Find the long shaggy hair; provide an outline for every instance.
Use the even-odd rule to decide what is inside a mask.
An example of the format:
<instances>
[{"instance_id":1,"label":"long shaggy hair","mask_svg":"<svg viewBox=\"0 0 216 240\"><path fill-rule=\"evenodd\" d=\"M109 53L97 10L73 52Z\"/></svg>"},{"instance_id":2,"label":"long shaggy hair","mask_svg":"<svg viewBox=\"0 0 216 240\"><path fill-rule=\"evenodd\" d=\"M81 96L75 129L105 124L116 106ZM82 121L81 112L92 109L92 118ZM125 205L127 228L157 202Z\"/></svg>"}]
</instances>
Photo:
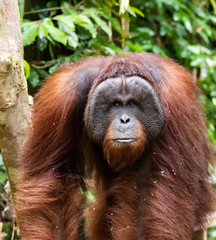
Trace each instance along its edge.
<instances>
[{"instance_id":1,"label":"long shaggy hair","mask_svg":"<svg viewBox=\"0 0 216 240\"><path fill-rule=\"evenodd\" d=\"M61 240L84 239L84 231L90 240L153 240L157 239L166 240L191 240L194 235L194 226L204 226L207 214L212 211L213 199L212 189L209 183L209 166L213 161L214 155L206 135L206 126L202 110L199 101L199 90L192 76L182 67L167 58L149 53L137 54L129 54L111 57L89 58L63 67L56 73L49 77L37 95L32 118L32 123L27 134L27 138L18 160L20 165L20 177L16 197L16 213L22 240ZM98 85L106 79L120 76L138 76L146 80L153 86L162 106L166 121L163 131L158 137L152 140L147 140L144 128L140 127L139 131L143 138L141 142L131 148L127 147L118 151L118 147L109 143L109 139L114 133L108 129L104 142L104 149L91 142L84 126L84 113L89 99ZM96 200L85 209L85 200L82 192L86 190L85 178L90 177L94 178L95 184ZM130 166L121 171L112 171L111 165L121 168L125 165ZM119 162L119 156L125 156L125 162Z\"/></svg>"}]
</instances>

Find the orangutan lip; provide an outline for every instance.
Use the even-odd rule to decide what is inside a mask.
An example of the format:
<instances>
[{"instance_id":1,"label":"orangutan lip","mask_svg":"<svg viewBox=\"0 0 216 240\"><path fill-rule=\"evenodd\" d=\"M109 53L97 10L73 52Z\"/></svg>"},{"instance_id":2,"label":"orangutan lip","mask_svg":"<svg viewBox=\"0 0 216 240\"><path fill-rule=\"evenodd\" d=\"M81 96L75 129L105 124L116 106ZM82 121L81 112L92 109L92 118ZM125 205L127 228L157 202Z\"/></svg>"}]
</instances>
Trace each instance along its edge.
<instances>
[{"instance_id":1,"label":"orangutan lip","mask_svg":"<svg viewBox=\"0 0 216 240\"><path fill-rule=\"evenodd\" d=\"M131 143L135 141L137 139L133 138L117 138L119 139L114 139L115 142L120 143Z\"/></svg>"}]
</instances>

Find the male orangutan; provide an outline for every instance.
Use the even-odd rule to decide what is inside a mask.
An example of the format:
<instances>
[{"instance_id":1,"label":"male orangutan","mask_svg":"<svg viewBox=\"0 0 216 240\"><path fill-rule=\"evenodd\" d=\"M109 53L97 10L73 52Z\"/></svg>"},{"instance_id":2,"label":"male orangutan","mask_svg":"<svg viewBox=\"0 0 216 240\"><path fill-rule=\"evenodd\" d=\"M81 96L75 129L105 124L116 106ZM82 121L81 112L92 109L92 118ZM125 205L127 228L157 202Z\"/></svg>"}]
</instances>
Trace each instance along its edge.
<instances>
[{"instance_id":1,"label":"male orangutan","mask_svg":"<svg viewBox=\"0 0 216 240\"><path fill-rule=\"evenodd\" d=\"M209 184L209 175L208 165L213 161L213 153L206 135L205 123L199 100L199 91L193 78L185 69L167 58L150 53L136 54L128 54L109 57L90 58L64 66L57 72L49 77L37 95L30 127L27 138L19 158L21 174L16 197L16 211L22 240L167 240L192 240L195 227L203 226L207 215L212 209L212 190ZM84 201L89 182L94 183L95 200L89 204Z\"/></svg>"}]
</instances>

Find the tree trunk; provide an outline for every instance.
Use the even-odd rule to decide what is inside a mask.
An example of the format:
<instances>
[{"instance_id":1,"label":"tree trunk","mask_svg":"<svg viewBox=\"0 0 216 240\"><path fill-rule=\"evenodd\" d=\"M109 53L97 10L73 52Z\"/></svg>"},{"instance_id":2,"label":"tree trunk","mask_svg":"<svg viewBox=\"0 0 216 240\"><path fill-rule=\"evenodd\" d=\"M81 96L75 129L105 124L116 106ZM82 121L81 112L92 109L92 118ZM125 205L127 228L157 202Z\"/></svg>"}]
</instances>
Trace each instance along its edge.
<instances>
[{"instance_id":1,"label":"tree trunk","mask_svg":"<svg viewBox=\"0 0 216 240\"><path fill-rule=\"evenodd\" d=\"M21 144L27 128L29 120L29 110L27 88L26 80L24 76L23 59L23 47L20 28L20 19L18 5L18 0L0 0L0 74L0 149L7 172L12 194L14 193L18 174L17 171L17 151Z\"/></svg>"}]
</instances>

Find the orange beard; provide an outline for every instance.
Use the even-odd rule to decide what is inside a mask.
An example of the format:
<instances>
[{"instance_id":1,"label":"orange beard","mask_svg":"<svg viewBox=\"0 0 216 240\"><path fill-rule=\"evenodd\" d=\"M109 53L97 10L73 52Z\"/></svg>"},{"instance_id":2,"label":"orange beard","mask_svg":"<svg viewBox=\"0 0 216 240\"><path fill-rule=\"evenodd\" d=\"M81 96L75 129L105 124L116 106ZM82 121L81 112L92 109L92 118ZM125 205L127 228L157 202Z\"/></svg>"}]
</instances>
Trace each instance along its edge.
<instances>
[{"instance_id":1,"label":"orange beard","mask_svg":"<svg viewBox=\"0 0 216 240\"><path fill-rule=\"evenodd\" d=\"M112 125L110 126L109 127L106 133L103 145L104 152L105 158L106 158L109 165L116 171L122 170L121 169L131 165L142 155L145 149L145 147L147 143L147 137L142 125L138 122L138 128L136 136L134 137L134 141L130 142L117 142L115 139L115 134L112 130Z\"/></svg>"}]
</instances>

